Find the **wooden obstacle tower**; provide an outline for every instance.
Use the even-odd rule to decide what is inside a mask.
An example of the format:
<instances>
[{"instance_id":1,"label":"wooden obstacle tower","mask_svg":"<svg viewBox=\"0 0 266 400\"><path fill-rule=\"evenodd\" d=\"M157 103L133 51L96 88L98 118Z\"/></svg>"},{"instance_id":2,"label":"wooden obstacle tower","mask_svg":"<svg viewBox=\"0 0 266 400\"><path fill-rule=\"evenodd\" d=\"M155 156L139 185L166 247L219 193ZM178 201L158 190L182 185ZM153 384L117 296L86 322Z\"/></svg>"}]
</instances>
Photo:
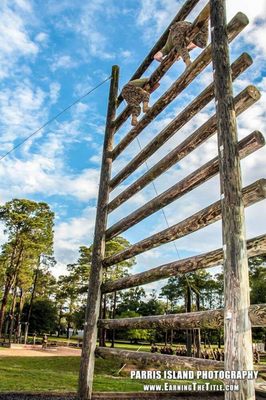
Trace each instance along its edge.
<instances>
[{"instance_id":1,"label":"wooden obstacle tower","mask_svg":"<svg viewBox=\"0 0 266 400\"><path fill-rule=\"evenodd\" d=\"M233 98L232 82L253 63L251 57L245 52L230 65L228 43L234 40L248 24L248 18L240 12L227 24L226 19L225 0L210 0L194 21L189 40L192 41L206 20L211 16L211 42L141 119L136 127L132 128L118 144L114 147L114 136L131 114L128 106L117 116L116 111L122 100L118 93L119 67L113 66L112 73L101 172L91 270L79 382L79 396L81 400L91 400L95 358L95 353L104 358L117 358L125 362L170 368L175 367L205 370L210 369L253 370L251 326L266 326L266 305L250 305L249 294L248 258L266 253L266 234L246 241L245 234L244 208L265 199L265 180L261 179L242 189L241 181L240 160L265 145L260 131L254 131L238 142L236 118L261 98L259 90L251 84ZM223 264L225 281L225 309L183 314L107 320L99 319L101 298L102 294L133 287L173 276L215 266ZM186 329L201 328L217 328L225 325L225 362L186 357L153 354L100 347L96 349L97 329L150 328ZM207 253L172 262L135 275L104 284L102 280L103 269L168 242L178 239L205 227L221 219L223 228L223 247ZM110 257L105 258L105 243L218 174L220 175L221 199L170 227L134 244L128 248ZM216 133L218 137L218 156L107 229L108 215L122 204ZM215 81L207 87L159 133L124 167L115 176L111 176L112 163L152 120L158 116L212 61ZM129 176L214 98L216 105L216 114L192 133L181 143L110 202L109 193ZM166 42L169 28L173 22L186 19L200 0L187 0L167 29L131 78L135 79L141 77L153 60L153 56ZM239 392L225 392L225 400L255 400L254 381L237 381L240 386ZM152 86L162 78L174 63L178 55L174 48L168 56L151 75L148 85Z\"/></svg>"}]
</instances>

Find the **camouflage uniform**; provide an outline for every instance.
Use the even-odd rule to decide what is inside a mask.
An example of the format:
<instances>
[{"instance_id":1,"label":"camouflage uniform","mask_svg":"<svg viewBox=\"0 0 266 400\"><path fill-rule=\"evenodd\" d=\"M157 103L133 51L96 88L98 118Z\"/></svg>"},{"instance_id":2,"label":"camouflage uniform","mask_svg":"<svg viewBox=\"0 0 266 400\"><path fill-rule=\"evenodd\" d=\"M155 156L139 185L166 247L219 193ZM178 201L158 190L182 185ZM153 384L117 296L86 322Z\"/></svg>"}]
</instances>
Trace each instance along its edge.
<instances>
[{"instance_id":1,"label":"camouflage uniform","mask_svg":"<svg viewBox=\"0 0 266 400\"><path fill-rule=\"evenodd\" d=\"M189 36L190 30L192 26L192 23L185 21L178 21L171 26L167 41L165 45L161 51L163 54L163 56L167 55L171 50L174 46L176 48L178 53L186 64L187 65L191 63L189 52L187 46L189 41L187 37ZM208 40L208 19L199 32L195 37L192 42L197 46L201 48L206 47Z\"/></svg>"},{"instance_id":2,"label":"camouflage uniform","mask_svg":"<svg viewBox=\"0 0 266 400\"><path fill-rule=\"evenodd\" d=\"M134 116L138 117L141 113L141 109L140 105L143 101L148 103L150 98L150 93L143 89L142 87L147 83L149 79L147 78L141 78L143 79L138 79L131 81L124 86L122 90L122 95L130 107L132 116Z\"/></svg>"}]
</instances>

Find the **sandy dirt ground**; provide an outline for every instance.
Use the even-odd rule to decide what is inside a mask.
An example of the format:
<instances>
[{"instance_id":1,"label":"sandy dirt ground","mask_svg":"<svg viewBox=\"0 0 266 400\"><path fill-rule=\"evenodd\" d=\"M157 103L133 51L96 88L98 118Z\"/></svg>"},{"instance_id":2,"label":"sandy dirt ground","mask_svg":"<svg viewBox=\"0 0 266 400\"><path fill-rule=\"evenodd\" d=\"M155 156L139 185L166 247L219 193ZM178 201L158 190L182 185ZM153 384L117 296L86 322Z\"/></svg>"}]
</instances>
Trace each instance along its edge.
<instances>
[{"instance_id":1,"label":"sandy dirt ground","mask_svg":"<svg viewBox=\"0 0 266 400\"><path fill-rule=\"evenodd\" d=\"M42 347L38 345L34 346L18 346L10 348L0 348L0 357L10 357L14 356L19 357L19 356L24 357L41 357L64 356L80 356L82 350L73 348L65 347L42 349Z\"/></svg>"}]
</instances>

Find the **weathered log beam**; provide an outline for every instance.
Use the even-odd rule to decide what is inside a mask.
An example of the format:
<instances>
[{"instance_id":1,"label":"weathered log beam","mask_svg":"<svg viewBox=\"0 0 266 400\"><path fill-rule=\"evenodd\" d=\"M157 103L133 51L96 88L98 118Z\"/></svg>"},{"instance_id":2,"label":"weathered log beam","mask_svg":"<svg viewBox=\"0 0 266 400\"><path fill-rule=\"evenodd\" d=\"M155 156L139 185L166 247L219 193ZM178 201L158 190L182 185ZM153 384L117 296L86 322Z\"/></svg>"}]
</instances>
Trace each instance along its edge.
<instances>
[{"instance_id":1,"label":"weathered log beam","mask_svg":"<svg viewBox=\"0 0 266 400\"><path fill-rule=\"evenodd\" d=\"M102 287L102 292L106 293L138 286L164 279L180 274L184 274L192 271L214 267L223 264L223 249L217 249L210 252L180 260L165 264L137 274L119 279L115 281L105 283ZM247 241L248 256L253 257L261 255L266 253L266 235L262 235Z\"/></svg>"},{"instance_id":2,"label":"weathered log beam","mask_svg":"<svg viewBox=\"0 0 266 400\"><path fill-rule=\"evenodd\" d=\"M114 159L131 143L146 126L176 98L204 69L211 61L211 45L209 45L192 63L173 84L154 104L138 123L137 126L130 130L129 132L114 149L112 154ZM247 18L243 13L239 13L228 23L228 31L230 40L233 40L244 28L249 23Z\"/></svg>"},{"instance_id":3,"label":"weathered log beam","mask_svg":"<svg viewBox=\"0 0 266 400\"><path fill-rule=\"evenodd\" d=\"M180 369L197 370L222 370L224 366L223 362L216 361L208 359L195 358L171 355L164 355L156 353L152 353L132 351L123 350L101 347L96 348L96 354L101 357L105 359L118 359L124 363L131 363L139 365L142 365L146 367L151 365L154 368L158 368L163 367L166 369L176 368Z\"/></svg>"},{"instance_id":4,"label":"weathered log beam","mask_svg":"<svg viewBox=\"0 0 266 400\"><path fill-rule=\"evenodd\" d=\"M211 0L211 25L213 66L218 132L218 151L222 202L221 206L224 256L224 302L225 306L224 335L225 370L253 370L253 357L251 324L247 314L250 304L250 293L248 263L246 247L244 199L241 193L242 187L240 159L237 147L237 123L233 101L233 88L230 67L230 62L228 38L226 22L226 0ZM239 391L232 393L225 392L225 400L240 400L244 399L255 400L255 389L253 380L244 379L239 381ZM234 384L234 379L229 379L228 384Z\"/></svg>"},{"instance_id":5,"label":"weathered log beam","mask_svg":"<svg viewBox=\"0 0 266 400\"><path fill-rule=\"evenodd\" d=\"M137 243L120 252L109 257L104 260L104 265L107 266L113 265L135 256L151 249L185 236L209 225L221 219L221 201L218 201L180 222ZM245 206L249 206L264 199L266 195L266 179L261 179L244 188L242 192L243 201Z\"/></svg>"},{"instance_id":6,"label":"weathered log beam","mask_svg":"<svg viewBox=\"0 0 266 400\"><path fill-rule=\"evenodd\" d=\"M223 327L224 321L224 309L219 309L217 310L212 310L186 313L152 316L129 318L99 320L99 326L106 329L199 329L217 329ZM266 326L266 304L250 305L249 312L249 317L253 327L262 327Z\"/></svg>"},{"instance_id":7,"label":"weathered log beam","mask_svg":"<svg viewBox=\"0 0 266 400\"><path fill-rule=\"evenodd\" d=\"M148 68L153 61L153 58L156 53L163 47L167 40L169 32L169 30L173 23L186 19L186 18L200 0L187 0L180 10L173 19L169 25L164 32L150 51L149 53L138 68L137 69L130 79L131 80L133 80L141 77L142 75ZM118 100L118 107L120 103L121 103L122 99L121 95L119 95Z\"/></svg>"},{"instance_id":8,"label":"weathered log beam","mask_svg":"<svg viewBox=\"0 0 266 400\"><path fill-rule=\"evenodd\" d=\"M187 138L145 173L111 201L108 207L109 211L113 210L123 203L167 170L186 156L205 141L211 137L216 131L217 127L217 119L215 114L207 121ZM246 110L252 105L259 100L261 95L257 88L253 86L249 86L236 96L234 100L236 115L239 115Z\"/></svg>"},{"instance_id":9,"label":"weathered log beam","mask_svg":"<svg viewBox=\"0 0 266 400\"><path fill-rule=\"evenodd\" d=\"M218 157L216 157L167 190L132 213L119 221L109 228L106 232L106 239L109 240L121 233L125 231L145 218L159 210L197 187L198 186L214 176L219 172L219 162ZM238 144L238 149L240 154L240 158L244 158L265 145L265 141L263 136L259 131L255 131L243 139Z\"/></svg>"},{"instance_id":10,"label":"weathered log beam","mask_svg":"<svg viewBox=\"0 0 266 400\"><path fill-rule=\"evenodd\" d=\"M152 87L161 79L174 63L180 55L174 47L168 55L154 72L153 72L144 88L145 89L149 90L150 87ZM190 39L190 43L193 40L204 24L209 18L210 14L210 7L209 2L203 9L193 23L193 25L189 34L188 37ZM115 126L116 132L126 120L130 114L130 108L127 106L121 114L120 114L115 122Z\"/></svg>"},{"instance_id":11,"label":"weathered log beam","mask_svg":"<svg viewBox=\"0 0 266 400\"><path fill-rule=\"evenodd\" d=\"M111 155L112 153L114 132L113 123L116 113L116 102L118 89L119 71L119 66L112 66L112 77L110 85L108 108L107 113L105 135L103 147L102 163L99 190L94 238L91 265L91 271L90 275L87 299L85 318L83 339L81 359L79 375L79 384L78 395L80 400L87 400L91 399L95 359L95 352L97 336L97 323L99 316L101 296L102 275L103 259L105 255L105 235L107 220L107 208L109 196L109 185L111 173L112 159Z\"/></svg>"},{"instance_id":12,"label":"weathered log beam","mask_svg":"<svg viewBox=\"0 0 266 400\"><path fill-rule=\"evenodd\" d=\"M147 144L143 150L139 153L109 182L112 189L114 188L123 181L143 163L149 157L161 146L199 112L214 98L214 84L212 83L196 98L169 124L157 135L154 138L151 142ZM252 58L247 53L243 53L232 65L232 78L235 79L251 65L252 65Z\"/></svg>"}]
</instances>

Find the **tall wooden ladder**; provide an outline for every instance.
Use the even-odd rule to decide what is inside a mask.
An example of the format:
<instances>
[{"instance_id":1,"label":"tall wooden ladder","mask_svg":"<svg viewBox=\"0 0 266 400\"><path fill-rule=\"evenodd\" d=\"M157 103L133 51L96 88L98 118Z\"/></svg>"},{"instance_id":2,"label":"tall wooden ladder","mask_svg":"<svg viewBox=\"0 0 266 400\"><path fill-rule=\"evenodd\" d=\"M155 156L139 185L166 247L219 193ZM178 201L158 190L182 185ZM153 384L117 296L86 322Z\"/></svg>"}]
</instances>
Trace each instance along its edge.
<instances>
[{"instance_id":1,"label":"tall wooden ladder","mask_svg":"<svg viewBox=\"0 0 266 400\"><path fill-rule=\"evenodd\" d=\"M261 179L243 188L241 183L240 160L263 146L265 141L260 131L254 131L239 142L237 138L236 117L260 99L260 91L254 86L248 86L233 98L232 82L253 63L248 53L243 53L230 66L228 43L233 41L248 24L248 18L239 11L230 22L226 22L225 0L210 0L194 21L189 40L192 41L208 18L211 17L211 42L141 119L123 138L118 144L114 146L114 136L129 117L130 111L128 106L116 117L116 111L122 100L121 95L118 96L119 68L114 65L112 72L101 172L91 270L81 363L79 386L79 396L81 400L95 398L92 393L95 353L104 358L115 358L125 362L169 368L186 368L204 370L253 370L253 360L251 326L266 326L266 304L250 306L249 293L248 258L266 253L266 234L246 241L245 234L244 208L265 199L265 180ZM225 283L224 291L225 309L179 314L108 320L99 320L100 303L102 294L130 288L160 280L168 277L217 266L222 264L224 269ZM145 353L100 347L96 349L97 331L99 327L103 329L146 328L167 329L219 328L225 326L225 362L197 358ZM158 266L150 270L102 284L103 269L123 261L161 245L183 237L222 219L223 230L223 247L206 253ZM105 243L218 174L220 175L221 196L219 200L187 218L130 246L126 249L109 257L105 257ZM218 156L202 166L148 202L107 229L108 215L216 133L218 137ZM215 81L207 87L166 126L125 166L115 176L111 176L112 163L145 128L205 70L212 60ZM215 98L216 113L146 172L109 202L109 194L209 103ZM153 60L153 56L165 44L170 26L173 22L185 19L200 0L187 0L167 29L131 78L135 79L141 77ZM237 392L225 392L225 400L255 400L254 381L243 380L237 382L241 389ZM151 75L149 82L150 88L163 77L174 63L178 55L174 48L168 56ZM119 394L111 395L107 398L119 399Z\"/></svg>"}]
</instances>

